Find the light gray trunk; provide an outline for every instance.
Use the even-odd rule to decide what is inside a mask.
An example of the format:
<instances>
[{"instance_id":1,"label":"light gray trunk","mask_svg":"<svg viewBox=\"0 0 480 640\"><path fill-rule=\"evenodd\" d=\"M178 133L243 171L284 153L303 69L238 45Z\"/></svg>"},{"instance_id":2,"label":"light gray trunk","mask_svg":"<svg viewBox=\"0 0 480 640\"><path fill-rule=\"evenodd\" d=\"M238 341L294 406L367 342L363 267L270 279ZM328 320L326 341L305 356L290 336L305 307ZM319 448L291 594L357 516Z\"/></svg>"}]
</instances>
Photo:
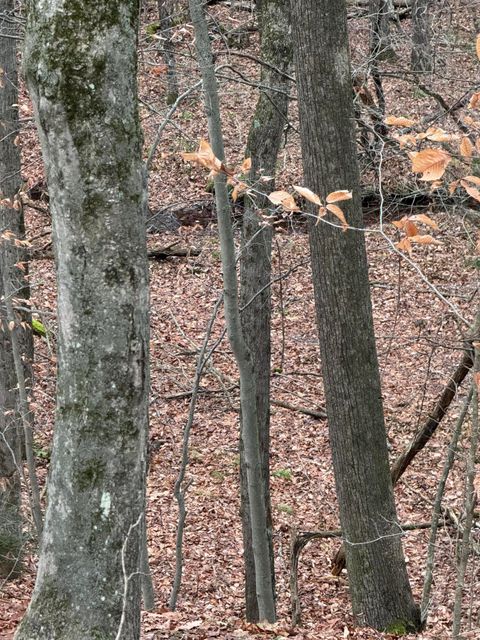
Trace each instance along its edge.
<instances>
[{"instance_id":1,"label":"light gray trunk","mask_svg":"<svg viewBox=\"0 0 480 640\"><path fill-rule=\"evenodd\" d=\"M29 292L25 273L14 265L26 259L26 250L0 239L0 270L4 269L5 273L0 273L0 578L11 577L19 571L22 542L22 528L20 490L21 481L23 431L21 409L17 390L17 383L4 297L4 275L9 282L9 292L14 292L16 299L28 299ZM2 70L0 77L0 200L4 201L0 206L0 235L8 229L20 240L24 235L23 211L18 200L13 208L6 203L13 201L21 186L20 155L14 139L18 136L18 92L16 52L17 24L13 16L15 4L13 0L0 0L0 66ZM31 329L24 329L18 345L24 360L24 376L27 387L31 388L31 365L33 349ZM28 322L29 316L23 313L23 319Z\"/></svg>"},{"instance_id":2,"label":"light gray trunk","mask_svg":"<svg viewBox=\"0 0 480 640\"><path fill-rule=\"evenodd\" d=\"M268 284L271 279L271 228L260 225L259 210L268 209L269 203L266 197L262 197L258 192L269 193L274 190L273 180L268 183L259 180L261 176L275 176L276 164L284 127L287 123L288 99L291 82L287 77L292 65L289 0L263 0L257 7L261 38L260 58L270 66L261 66L261 85L272 90L262 90L256 108L250 128L246 154L252 161L249 180L257 192L254 198L246 198L243 216L240 293L240 304L244 309L241 316L243 334L250 353L256 382L257 410L264 494L268 525L270 562L273 588L275 584L269 473L270 425L270 360L271 356L270 335L271 293ZM254 557L252 544L248 497L247 469L244 453L242 419L240 449L241 505L244 552L246 618L250 621L258 621Z\"/></svg>"},{"instance_id":3,"label":"light gray trunk","mask_svg":"<svg viewBox=\"0 0 480 640\"><path fill-rule=\"evenodd\" d=\"M246 464L256 581L256 593L259 619L273 622L275 618L275 605L270 562L268 523L264 497L256 399L256 387L254 371L250 354L242 330L239 310L235 250L229 202L225 174L218 174L214 181L223 271L225 316L230 343L238 366L240 378L240 398L243 426L243 441ZM224 154L217 86L206 20L203 11L202 0L189 0L190 11L195 31L195 41L199 65L201 70L211 146L216 157L223 161Z\"/></svg>"},{"instance_id":4,"label":"light gray trunk","mask_svg":"<svg viewBox=\"0 0 480 640\"><path fill-rule=\"evenodd\" d=\"M404 560L391 483L368 280L368 267L363 233L320 224L309 229L316 310L331 445L342 531L344 531L349 582L354 614L358 623L382 630L415 629L419 626L419 612L413 601ZM305 185L324 199L328 193L340 189L353 189L353 201L342 203L348 222L355 227L363 226L355 143L345 0L332 3L327 0L292 0L293 39L297 76ZM320 43L323 55L317 55Z\"/></svg>"},{"instance_id":5,"label":"light gray trunk","mask_svg":"<svg viewBox=\"0 0 480 640\"><path fill-rule=\"evenodd\" d=\"M33 599L16 635L17 640L115 639L134 640L140 636L140 611L139 549L144 511L148 393L148 287L144 211L146 198L141 155L141 136L137 106L136 71L137 3L125 0L110 2L79 2L72 0L33 0L29 2L24 64L35 112L46 167L51 203L58 290L58 370L56 422L48 491L49 500Z\"/></svg>"}]
</instances>

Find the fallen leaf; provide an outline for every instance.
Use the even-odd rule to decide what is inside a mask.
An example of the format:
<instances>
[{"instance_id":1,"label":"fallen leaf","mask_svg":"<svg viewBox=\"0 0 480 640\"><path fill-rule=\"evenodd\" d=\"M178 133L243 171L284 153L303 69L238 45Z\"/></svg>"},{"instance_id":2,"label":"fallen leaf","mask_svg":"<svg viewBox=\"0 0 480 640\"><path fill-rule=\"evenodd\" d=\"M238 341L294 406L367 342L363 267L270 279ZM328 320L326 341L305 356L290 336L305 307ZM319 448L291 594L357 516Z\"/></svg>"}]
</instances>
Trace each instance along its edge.
<instances>
[{"instance_id":1,"label":"fallen leaf","mask_svg":"<svg viewBox=\"0 0 480 640\"><path fill-rule=\"evenodd\" d=\"M412 160L412 171L423 174L420 180L430 181L437 180L442 177L452 157L445 151L438 149L429 148L419 152L411 152L410 156Z\"/></svg>"},{"instance_id":2,"label":"fallen leaf","mask_svg":"<svg viewBox=\"0 0 480 640\"><path fill-rule=\"evenodd\" d=\"M385 124L390 125L388 126L409 127L415 125L415 121L405 117L389 116L385 118Z\"/></svg>"}]
</instances>

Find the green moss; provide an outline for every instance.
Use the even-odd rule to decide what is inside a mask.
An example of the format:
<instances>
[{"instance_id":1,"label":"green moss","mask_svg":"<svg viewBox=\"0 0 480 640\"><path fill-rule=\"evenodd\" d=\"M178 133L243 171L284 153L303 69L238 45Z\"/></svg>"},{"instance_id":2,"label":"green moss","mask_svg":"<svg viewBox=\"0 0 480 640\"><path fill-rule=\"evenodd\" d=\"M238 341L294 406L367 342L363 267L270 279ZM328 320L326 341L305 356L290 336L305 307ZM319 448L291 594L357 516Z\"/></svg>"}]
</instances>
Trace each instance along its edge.
<instances>
[{"instance_id":1,"label":"green moss","mask_svg":"<svg viewBox=\"0 0 480 640\"><path fill-rule=\"evenodd\" d=\"M34 335L42 336L42 337L46 336L46 331L45 327L42 322L35 318L32 318L31 324Z\"/></svg>"},{"instance_id":2,"label":"green moss","mask_svg":"<svg viewBox=\"0 0 480 640\"><path fill-rule=\"evenodd\" d=\"M292 473L290 469L286 468L284 469L279 469L274 471L273 474L274 477L279 478L290 481L292 480Z\"/></svg>"},{"instance_id":3,"label":"green moss","mask_svg":"<svg viewBox=\"0 0 480 640\"><path fill-rule=\"evenodd\" d=\"M98 486L102 483L105 473L105 468L106 464L105 461L99 458L92 458L83 464L80 469L78 469L75 475L76 484L80 490L84 491Z\"/></svg>"},{"instance_id":4,"label":"green moss","mask_svg":"<svg viewBox=\"0 0 480 640\"><path fill-rule=\"evenodd\" d=\"M160 28L160 26L159 22L152 22L145 27L145 31L148 37L149 36L154 36Z\"/></svg>"},{"instance_id":5,"label":"green moss","mask_svg":"<svg viewBox=\"0 0 480 640\"><path fill-rule=\"evenodd\" d=\"M409 633L417 631L416 626L412 624L407 621L399 619L394 621L386 627L385 632L395 636L403 636Z\"/></svg>"}]
</instances>

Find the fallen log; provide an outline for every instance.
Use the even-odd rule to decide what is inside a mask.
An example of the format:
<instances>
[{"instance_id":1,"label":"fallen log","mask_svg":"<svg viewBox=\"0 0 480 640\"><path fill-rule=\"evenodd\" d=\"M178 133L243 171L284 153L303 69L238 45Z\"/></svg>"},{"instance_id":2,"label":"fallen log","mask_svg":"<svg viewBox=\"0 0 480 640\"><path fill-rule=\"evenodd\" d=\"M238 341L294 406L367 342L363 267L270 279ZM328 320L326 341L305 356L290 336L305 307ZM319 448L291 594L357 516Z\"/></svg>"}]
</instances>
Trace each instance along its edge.
<instances>
[{"instance_id":1,"label":"fallen log","mask_svg":"<svg viewBox=\"0 0 480 640\"><path fill-rule=\"evenodd\" d=\"M178 241L168 246L155 246L147 250L148 259L162 260L172 257L183 257L198 256L202 251L196 247L177 247ZM40 248L32 247L30 254L30 259L34 260L53 259L53 253L52 244L51 241Z\"/></svg>"}]
</instances>

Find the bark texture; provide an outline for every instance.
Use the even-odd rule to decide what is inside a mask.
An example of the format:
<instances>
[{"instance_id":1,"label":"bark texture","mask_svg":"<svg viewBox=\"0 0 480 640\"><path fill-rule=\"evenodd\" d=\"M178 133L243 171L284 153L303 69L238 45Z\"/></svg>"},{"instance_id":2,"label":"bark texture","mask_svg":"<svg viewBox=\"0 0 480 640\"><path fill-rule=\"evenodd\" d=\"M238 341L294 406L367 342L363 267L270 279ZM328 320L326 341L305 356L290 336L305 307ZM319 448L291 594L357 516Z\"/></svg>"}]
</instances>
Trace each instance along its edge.
<instances>
[{"instance_id":1,"label":"bark texture","mask_svg":"<svg viewBox=\"0 0 480 640\"><path fill-rule=\"evenodd\" d=\"M413 601L404 560L391 483L368 280L368 268L363 233L321 224L309 228L316 308L330 437L341 523L345 538L350 590L354 614L358 623L383 630L416 629L419 625L419 612ZM327 0L292 0L293 37L298 89L305 184L323 199L335 189L352 189L353 201L342 203L349 225L362 227L362 214L353 125L353 112L345 1L332 3ZM321 45L322 55L317 55Z\"/></svg>"},{"instance_id":2,"label":"bark texture","mask_svg":"<svg viewBox=\"0 0 480 640\"><path fill-rule=\"evenodd\" d=\"M144 217L146 197L144 183L136 83L136 43L139 5L125 0L102 2L67 0L33 0L29 2L25 56L25 72L33 101L49 185L58 286L58 370L56 422L48 494L49 500L33 599L16 635L17 640L101 639L133 640L139 637L140 611L139 549L144 509L148 392L148 284Z\"/></svg>"},{"instance_id":3,"label":"bark texture","mask_svg":"<svg viewBox=\"0 0 480 640\"><path fill-rule=\"evenodd\" d=\"M264 486L258 426L256 383L251 354L247 346L241 324L239 307L235 249L230 207L225 174L220 173L215 176L214 181L219 233L221 249L223 274L225 318L230 344L238 366L240 379L240 399L243 427L243 441L246 466L252 541L255 570L256 593L259 619L275 622L275 602L270 559L269 526L265 507ZM216 157L224 162L224 152L217 85L207 25L202 5L202 0L189 0L190 11L195 31L195 41L198 60L201 73L211 146Z\"/></svg>"},{"instance_id":4,"label":"bark texture","mask_svg":"<svg viewBox=\"0 0 480 640\"><path fill-rule=\"evenodd\" d=\"M268 200L260 194L274 191L273 180L268 183L260 181L261 176L274 176L283 130L287 122L288 99L291 83L287 76L291 70L292 54L289 0L263 0L257 7L261 39L261 59L270 66L261 66L261 86L272 88L261 92L251 124L245 157L251 157L250 183L257 192L253 198L247 200L243 216L240 293L240 305L244 308L241 318L246 343L251 355L256 384L257 410L265 505L267 514L272 585L275 585L269 474L270 424L270 364L271 352L270 335L271 293L268 284L271 279L271 249L272 235L271 228L260 224L259 211L269 207ZM241 504L244 551L246 619L250 621L259 621L255 582L255 572L249 512L247 476L243 442L243 426L242 422L240 450Z\"/></svg>"},{"instance_id":5,"label":"bark texture","mask_svg":"<svg viewBox=\"0 0 480 640\"><path fill-rule=\"evenodd\" d=\"M395 10L392 0L370 0L369 5L369 10L371 22L371 54L373 61L391 59L397 57L392 46L390 30L390 21L394 14Z\"/></svg>"},{"instance_id":6,"label":"bark texture","mask_svg":"<svg viewBox=\"0 0 480 640\"><path fill-rule=\"evenodd\" d=\"M411 63L412 71L423 72L423 73L432 71L433 65L433 60L431 42L431 32L429 10L430 0L413 0L412 5L412 44Z\"/></svg>"},{"instance_id":7,"label":"bark texture","mask_svg":"<svg viewBox=\"0 0 480 640\"><path fill-rule=\"evenodd\" d=\"M22 541L22 525L20 492L22 460L22 422L12 349L4 299L4 274L0 272L0 578L11 577L19 570ZM24 236L23 212L19 201L15 198L21 186L20 157L15 141L18 132L16 38L17 33L13 0L0 0L0 202L0 234L10 230L18 239ZM25 258L25 250L11 243L0 239L0 270L4 269L10 285L9 289L18 298L28 299L28 288L24 273L14 265ZM30 331L23 330L19 344L24 360L24 375L27 386L31 386L32 336Z\"/></svg>"}]
</instances>

